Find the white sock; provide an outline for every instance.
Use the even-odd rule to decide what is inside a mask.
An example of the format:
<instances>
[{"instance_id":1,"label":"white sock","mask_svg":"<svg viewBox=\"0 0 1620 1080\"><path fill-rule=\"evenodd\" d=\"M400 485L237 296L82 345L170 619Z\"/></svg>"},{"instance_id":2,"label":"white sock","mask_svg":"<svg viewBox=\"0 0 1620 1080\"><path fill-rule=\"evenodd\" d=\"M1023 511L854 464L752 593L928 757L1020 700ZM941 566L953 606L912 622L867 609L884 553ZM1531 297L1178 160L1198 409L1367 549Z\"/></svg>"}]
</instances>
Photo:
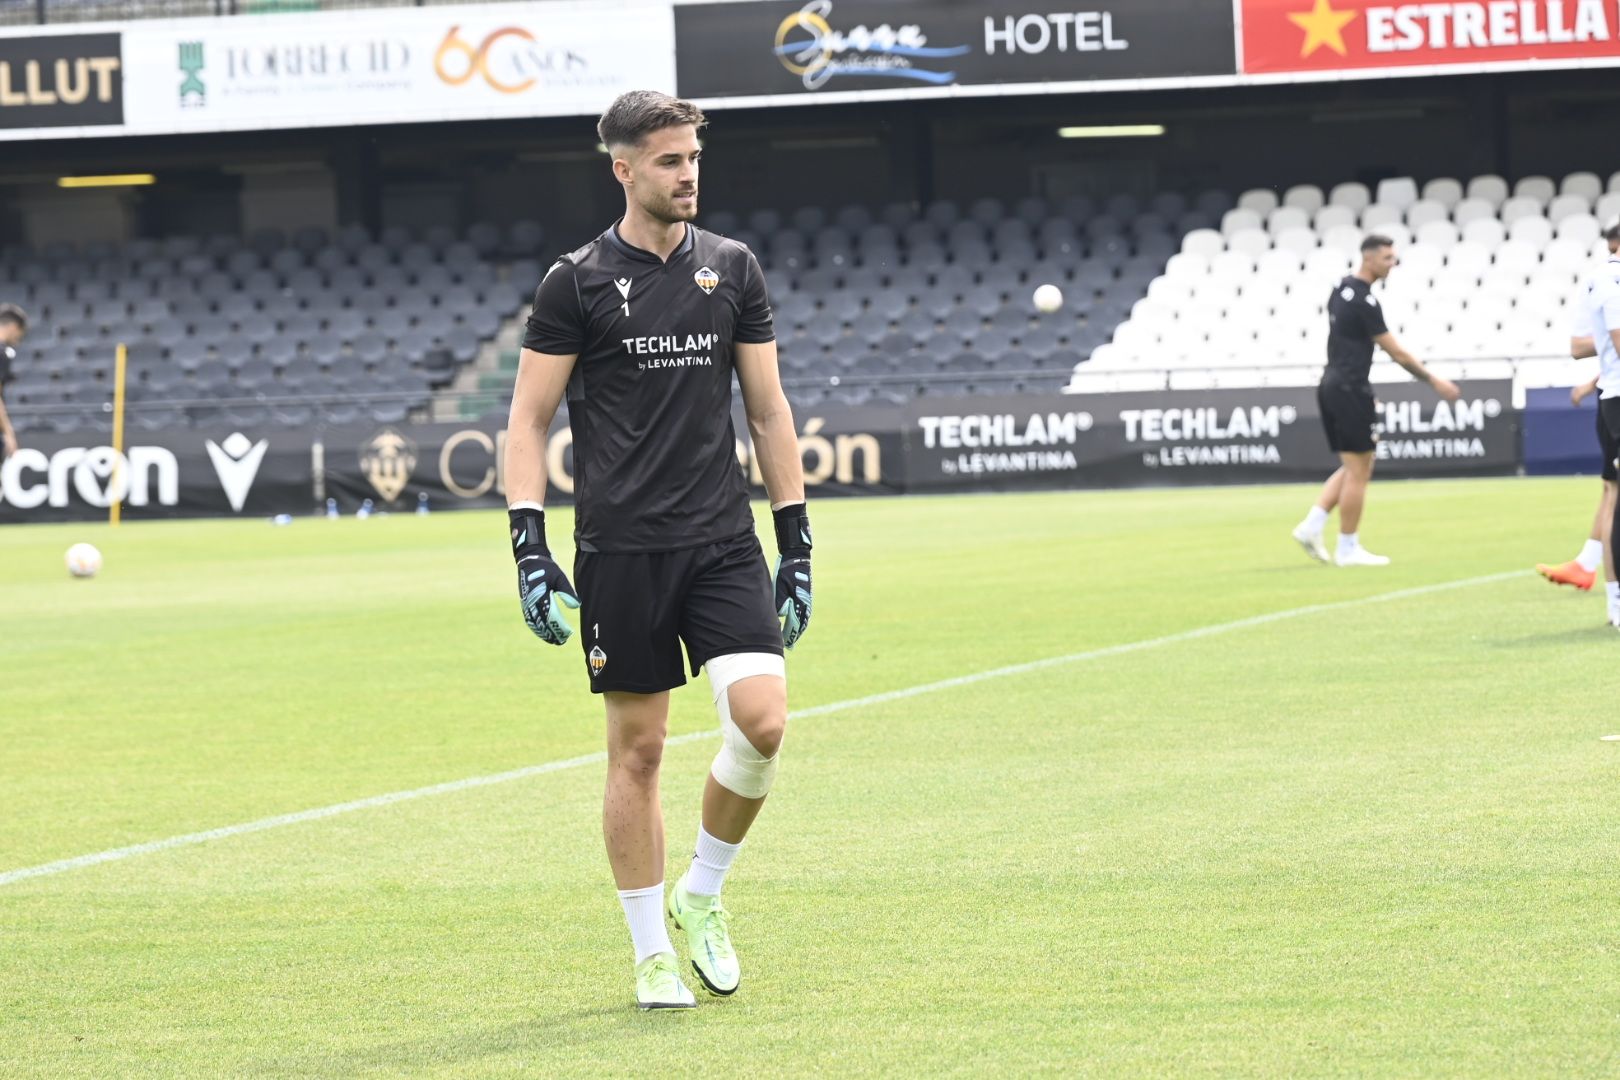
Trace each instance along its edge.
<instances>
[{"instance_id":1,"label":"white sock","mask_svg":"<svg viewBox=\"0 0 1620 1080\"><path fill-rule=\"evenodd\" d=\"M664 882L652 886L633 890L620 890L618 894L629 925L638 964L650 956L660 952L673 953L674 949L669 938L664 916Z\"/></svg>"},{"instance_id":2,"label":"white sock","mask_svg":"<svg viewBox=\"0 0 1620 1080\"><path fill-rule=\"evenodd\" d=\"M1610 581L1606 583L1606 592L1608 599L1611 604L1620 604L1620 581Z\"/></svg>"},{"instance_id":3,"label":"white sock","mask_svg":"<svg viewBox=\"0 0 1620 1080\"><path fill-rule=\"evenodd\" d=\"M1301 524L1303 529L1312 535L1321 535L1329 516L1329 512L1313 505Z\"/></svg>"},{"instance_id":4,"label":"white sock","mask_svg":"<svg viewBox=\"0 0 1620 1080\"><path fill-rule=\"evenodd\" d=\"M696 896L717 898L720 894L724 879L742 845L724 842L712 836L700 825L693 859L686 876L686 890Z\"/></svg>"},{"instance_id":5,"label":"white sock","mask_svg":"<svg viewBox=\"0 0 1620 1080\"><path fill-rule=\"evenodd\" d=\"M1337 548L1339 556L1347 555L1355 551L1359 546L1359 533L1346 533L1340 532L1338 539Z\"/></svg>"},{"instance_id":6,"label":"white sock","mask_svg":"<svg viewBox=\"0 0 1620 1080\"><path fill-rule=\"evenodd\" d=\"M1600 540L1588 538L1585 542L1581 551L1575 560L1583 569L1589 572L1594 572L1602 562L1603 554L1603 546Z\"/></svg>"}]
</instances>

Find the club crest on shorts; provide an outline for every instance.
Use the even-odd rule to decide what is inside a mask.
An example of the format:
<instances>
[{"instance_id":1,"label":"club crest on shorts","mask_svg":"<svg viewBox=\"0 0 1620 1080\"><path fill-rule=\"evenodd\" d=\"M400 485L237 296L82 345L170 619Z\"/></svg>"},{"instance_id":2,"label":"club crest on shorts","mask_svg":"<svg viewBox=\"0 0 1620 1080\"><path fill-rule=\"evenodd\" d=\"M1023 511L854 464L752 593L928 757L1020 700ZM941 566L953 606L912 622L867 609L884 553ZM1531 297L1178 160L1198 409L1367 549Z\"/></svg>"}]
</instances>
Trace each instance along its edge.
<instances>
[{"instance_id":1,"label":"club crest on shorts","mask_svg":"<svg viewBox=\"0 0 1620 1080\"><path fill-rule=\"evenodd\" d=\"M598 646L593 646L588 655L588 661L592 678L596 677L604 668L607 662L607 654Z\"/></svg>"},{"instance_id":2,"label":"club crest on shorts","mask_svg":"<svg viewBox=\"0 0 1620 1080\"><path fill-rule=\"evenodd\" d=\"M718 273L706 265L694 272L694 282L707 294L712 294L720 280Z\"/></svg>"}]
</instances>

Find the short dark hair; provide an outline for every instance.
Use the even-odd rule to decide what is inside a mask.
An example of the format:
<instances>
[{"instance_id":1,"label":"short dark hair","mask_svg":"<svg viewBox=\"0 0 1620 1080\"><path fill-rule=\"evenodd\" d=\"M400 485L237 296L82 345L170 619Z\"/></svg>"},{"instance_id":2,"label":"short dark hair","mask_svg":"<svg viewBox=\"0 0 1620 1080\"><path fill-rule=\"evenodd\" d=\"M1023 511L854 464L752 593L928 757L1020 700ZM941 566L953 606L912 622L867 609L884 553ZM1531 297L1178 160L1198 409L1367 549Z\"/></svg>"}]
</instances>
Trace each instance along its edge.
<instances>
[{"instance_id":1,"label":"short dark hair","mask_svg":"<svg viewBox=\"0 0 1620 1080\"><path fill-rule=\"evenodd\" d=\"M1620 240L1620 216L1610 220L1604 228L1602 234L1602 238L1608 241Z\"/></svg>"},{"instance_id":2,"label":"short dark hair","mask_svg":"<svg viewBox=\"0 0 1620 1080\"><path fill-rule=\"evenodd\" d=\"M1394 245L1394 241L1390 237L1379 234L1369 234L1363 240L1360 246L1361 254L1366 255L1385 247L1390 247Z\"/></svg>"},{"instance_id":3,"label":"short dark hair","mask_svg":"<svg viewBox=\"0 0 1620 1080\"><path fill-rule=\"evenodd\" d=\"M26 330L28 325L28 318L24 310L14 304L5 303L0 305L0 323L7 323L14 324Z\"/></svg>"},{"instance_id":4,"label":"short dark hair","mask_svg":"<svg viewBox=\"0 0 1620 1080\"><path fill-rule=\"evenodd\" d=\"M672 127L690 124L701 130L707 123L706 117L695 104L657 91L639 90L624 93L617 97L600 118L597 128L600 139L605 146L639 146L650 133Z\"/></svg>"}]
</instances>

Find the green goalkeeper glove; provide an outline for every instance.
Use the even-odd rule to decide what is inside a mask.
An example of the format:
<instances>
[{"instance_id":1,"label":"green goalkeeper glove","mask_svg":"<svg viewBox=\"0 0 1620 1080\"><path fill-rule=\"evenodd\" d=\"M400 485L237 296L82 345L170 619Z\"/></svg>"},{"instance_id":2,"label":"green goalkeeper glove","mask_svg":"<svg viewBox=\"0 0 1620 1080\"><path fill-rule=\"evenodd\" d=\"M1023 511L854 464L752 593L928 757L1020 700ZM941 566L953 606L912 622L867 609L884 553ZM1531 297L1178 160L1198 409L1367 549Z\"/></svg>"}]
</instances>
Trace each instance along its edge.
<instances>
[{"instance_id":1,"label":"green goalkeeper glove","mask_svg":"<svg viewBox=\"0 0 1620 1080\"><path fill-rule=\"evenodd\" d=\"M784 646L791 649L805 631L811 616L812 598L811 567L811 533L805 503L795 503L772 511L779 555L775 573L775 603L781 623Z\"/></svg>"},{"instance_id":2,"label":"green goalkeeper glove","mask_svg":"<svg viewBox=\"0 0 1620 1080\"><path fill-rule=\"evenodd\" d=\"M568 577L553 558L546 544L543 509L514 508L509 510L513 551L519 574L519 590L525 622L535 635L549 644L562 645L573 635L573 629L563 616L561 608L579 609L580 602Z\"/></svg>"}]
</instances>

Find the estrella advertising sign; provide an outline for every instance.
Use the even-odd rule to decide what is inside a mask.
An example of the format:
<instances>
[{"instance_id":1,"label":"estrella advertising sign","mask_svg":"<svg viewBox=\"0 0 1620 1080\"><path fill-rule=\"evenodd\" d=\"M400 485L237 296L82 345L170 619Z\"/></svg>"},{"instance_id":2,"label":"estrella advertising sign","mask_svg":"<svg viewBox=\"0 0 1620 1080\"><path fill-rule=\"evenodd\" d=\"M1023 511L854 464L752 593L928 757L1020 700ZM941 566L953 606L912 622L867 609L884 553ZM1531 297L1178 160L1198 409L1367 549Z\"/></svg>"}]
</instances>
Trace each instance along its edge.
<instances>
[{"instance_id":1,"label":"estrella advertising sign","mask_svg":"<svg viewBox=\"0 0 1620 1080\"><path fill-rule=\"evenodd\" d=\"M1588 61L1620 63L1620 0L1452 0L1448 2L1399 2L1395 0L1242 0L1243 71L1247 74L1325 72L1364 69L1497 65L1529 67L1532 62Z\"/></svg>"}]
</instances>

